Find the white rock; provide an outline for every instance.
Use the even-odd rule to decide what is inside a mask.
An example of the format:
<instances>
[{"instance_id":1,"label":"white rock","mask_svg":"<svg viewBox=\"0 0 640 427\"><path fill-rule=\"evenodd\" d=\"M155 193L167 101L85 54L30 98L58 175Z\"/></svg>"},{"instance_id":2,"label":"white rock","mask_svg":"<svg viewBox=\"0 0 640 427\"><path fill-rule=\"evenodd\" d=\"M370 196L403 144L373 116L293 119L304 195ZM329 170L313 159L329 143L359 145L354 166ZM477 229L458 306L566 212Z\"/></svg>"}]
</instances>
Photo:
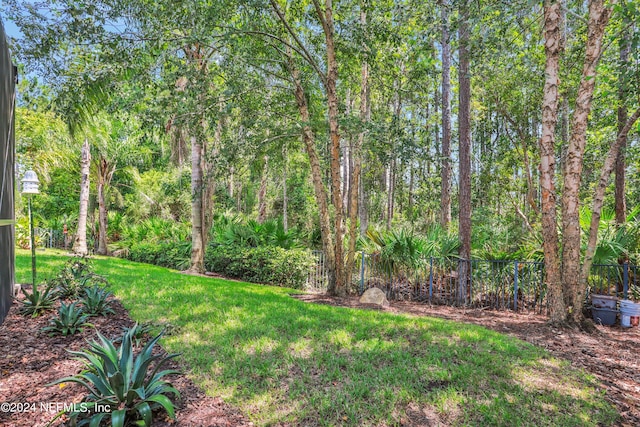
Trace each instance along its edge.
<instances>
[{"instance_id":1,"label":"white rock","mask_svg":"<svg viewBox=\"0 0 640 427\"><path fill-rule=\"evenodd\" d=\"M388 307L389 303L384 292L377 288L368 288L363 294L360 299L360 303L367 304L375 304L384 307Z\"/></svg>"}]
</instances>

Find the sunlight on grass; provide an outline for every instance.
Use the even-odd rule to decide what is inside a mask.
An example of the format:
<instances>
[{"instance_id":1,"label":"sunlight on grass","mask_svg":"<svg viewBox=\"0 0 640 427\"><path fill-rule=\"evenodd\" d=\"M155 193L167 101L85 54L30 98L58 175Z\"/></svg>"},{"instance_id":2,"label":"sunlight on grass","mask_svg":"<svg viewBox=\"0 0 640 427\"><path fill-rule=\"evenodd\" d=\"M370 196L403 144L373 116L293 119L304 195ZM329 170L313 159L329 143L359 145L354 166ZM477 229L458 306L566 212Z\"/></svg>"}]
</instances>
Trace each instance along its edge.
<instances>
[{"instance_id":1,"label":"sunlight on grass","mask_svg":"<svg viewBox=\"0 0 640 427\"><path fill-rule=\"evenodd\" d=\"M243 411L257 424L380 426L400 424L405 418L430 416L438 423L449 425L593 426L615 424L618 415L603 398L594 379L549 356L546 352L529 344L480 327L442 320L302 303L288 295L299 291L186 275L161 268L114 259L97 258L95 270L109 278L113 290L137 321L150 321L161 327L170 324L174 329L161 342L169 352L180 352L192 379L211 395L220 396ZM56 252L48 252L38 257L40 278L50 274L67 259ZM18 250L17 267L18 280L27 280L31 270L27 252Z\"/></svg>"}]
</instances>

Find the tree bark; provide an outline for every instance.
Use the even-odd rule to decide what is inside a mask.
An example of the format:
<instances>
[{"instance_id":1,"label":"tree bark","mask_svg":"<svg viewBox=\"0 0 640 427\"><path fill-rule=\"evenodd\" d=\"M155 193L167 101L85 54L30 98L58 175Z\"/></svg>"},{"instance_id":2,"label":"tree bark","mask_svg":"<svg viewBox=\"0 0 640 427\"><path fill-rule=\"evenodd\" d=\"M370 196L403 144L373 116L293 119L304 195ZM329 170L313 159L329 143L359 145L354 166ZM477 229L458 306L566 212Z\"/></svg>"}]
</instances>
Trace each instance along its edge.
<instances>
[{"instance_id":1,"label":"tree bark","mask_svg":"<svg viewBox=\"0 0 640 427\"><path fill-rule=\"evenodd\" d=\"M450 55L449 24L448 1L443 0L441 6L442 32L442 117L441 170L441 211L440 222L443 228L447 230L451 221L451 154L450 141L451 143L450 94L451 90L450 83L450 75L451 59Z\"/></svg>"},{"instance_id":2,"label":"tree bark","mask_svg":"<svg viewBox=\"0 0 640 427\"><path fill-rule=\"evenodd\" d=\"M323 182L322 170L318 154L315 145L314 135L310 125L310 115L306 96L300 78L299 70L294 66L292 58L289 51L289 56L287 65L294 84L294 93L302 124L302 137L306 153L309 159L312 180L316 201L318 205L321 236L326 262L328 281L328 288L335 289L335 280L336 276L335 261L335 255L331 230L327 191Z\"/></svg>"},{"instance_id":3,"label":"tree bark","mask_svg":"<svg viewBox=\"0 0 640 427\"><path fill-rule=\"evenodd\" d=\"M351 184L351 173L352 175L351 166L352 163L351 158L351 151L353 147L353 139L350 135L349 138L342 141L342 194L345 219L349 217L350 200L349 195ZM348 118L351 112L351 96L350 89L347 89L347 92L345 102L346 109L345 114Z\"/></svg>"},{"instance_id":4,"label":"tree bark","mask_svg":"<svg viewBox=\"0 0 640 427\"><path fill-rule=\"evenodd\" d=\"M558 116L559 64L560 53L563 49L561 29L562 24L561 7L559 1L545 0L544 5L544 15L545 65L545 79L542 109L542 128L540 142L540 160L541 216L545 272L545 281L548 291L548 299L550 319L554 323L561 323L566 320L566 316L560 270L559 251L559 241L557 229L556 195L555 184L555 132Z\"/></svg>"},{"instance_id":5,"label":"tree bark","mask_svg":"<svg viewBox=\"0 0 640 427\"><path fill-rule=\"evenodd\" d=\"M203 184L203 175L202 164L203 146L200 138L196 135L190 136L191 148L191 191L192 195L191 199L192 242L191 263L189 271L200 273L204 273L204 250L203 229L203 201L204 197Z\"/></svg>"},{"instance_id":6,"label":"tree bark","mask_svg":"<svg viewBox=\"0 0 640 427\"><path fill-rule=\"evenodd\" d=\"M459 221L460 257L462 261L469 261L471 257L471 158L470 154L471 142L471 81L470 76L469 27L468 23L469 13L467 0L463 0L460 5L459 41L460 45L459 50L459 159ZM467 288L469 276L469 264L462 262L459 276L458 301L461 305L467 302Z\"/></svg>"},{"instance_id":7,"label":"tree bark","mask_svg":"<svg viewBox=\"0 0 640 427\"><path fill-rule=\"evenodd\" d=\"M395 174L396 162L395 155L393 154L391 155L393 156L388 167L387 182L388 183L387 190L387 206L386 225L386 229L389 230L391 229L392 222L394 214L394 203L395 181ZM392 148L392 153L395 151L395 144L393 150Z\"/></svg>"},{"instance_id":8,"label":"tree bark","mask_svg":"<svg viewBox=\"0 0 640 427\"><path fill-rule=\"evenodd\" d=\"M616 158L615 171L615 213L616 223L620 225L624 224L626 220L626 203L625 180L626 158L625 154L627 141L627 133L623 133L623 141L621 141L620 149ZM628 29L621 38L620 55L619 87L618 89L619 105L617 113L618 125L618 133L621 133L627 121L626 95L627 91L626 84L623 74L628 64L628 59L630 51L630 37Z\"/></svg>"},{"instance_id":9,"label":"tree bark","mask_svg":"<svg viewBox=\"0 0 640 427\"><path fill-rule=\"evenodd\" d=\"M108 255L107 236L108 217L105 196L105 189L109 184L115 168L109 165L105 158L100 158L98 165L98 179L97 186L98 206L99 216L98 245L97 254L102 255Z\"/></svg>"},{"instance_id":10,"label":"tree bark","mask_svg":"<svg viewBox=\"0 0 640 427\"><path fill-rule=\"evenodd\" d=\"M353 164L351 170L352 174L350 179L349 206L349 241L346 265L346 273L345 282L350 285L355 262L355 252L358 228L357 224L361 181L362 152L365 136L365 129L363 128L359 134L351 149L351 157ZM369 69L366 54L362 61L361 69L360 114L361 125L364 126L368 120L368 113ZM362 28L366 28L367 22L367 13L365 1L361 1L360 10L360 23ZM366 46L363 46L366 51Z\"/></svg>"},{"instance_id":11,"label":"tree bark","mask_svg":"<svg viewBox=\"0 0 640 427\"><path fill-rule=\"evenodd\" d=\"M344 227L343 203L341 191L340 170L340 138L338 117L339 115L337 89L338 67L335 49L334 38L335 32L334 28L332 0L325 0L324 12L322 11L319 4L314 0L317 14L322 25L325 37L326 49L327 71L325 83L328 111L330 142L330 171L332 186L332 200L334 208L334 242L335 264L335 281L329 281L328 293L342 296L346 295L346 289L344 269L344 251L343 247Z\"/></svg>"},{"instance_id":12,"label":"tree bark","mask_svg":"<svg viewBox=\"0 0 640 427\"><path fill-rule=\"evenodd\" d=\"M215 159L218 158L221 144L222 134L226 121L226 116L220 114L213 137L213 142L211 147L208 146L206 136L206 122L204 116L201 120L201 127L203 135L202 158L203 187L202 222L203 226L202 230L203 252L203 257L207 247L209 233L212 226L214 213L213 208L215 189L216 184L214 175Z\"/></svg>"},{"instance_id":13,"label":"tree bark","mask_svg":"<svg viewBox=\"0 0 640 427\"><path fill-rule=\"evenodd\" d=\"M582 272L582 281L586 286L586 281L592 265L593 257L595 253L597 242L598 232L605 192L608 185L610 176L616 164L618 157L620 151L626 142L628 134L631 128L640 117L640 109L639 107L623 126L618 135L616 140L611 146L605 160L599 181L595 191L592 207L591 218L588 241Z\"/></svg>"},{"instance_id":14,"label":"tree bark","mask_svg":"<svg viewBox=\"0 0 640 427\"><path fill-rule=\"evenodd\" d=\"M364 180L362 177L365 169L363 165L361 172L360 184L358 188L358 195L359 199L358 204L359 208L360 230L360 235L365 235L367 231L368 227L368 200L367 195L364 190ZM363 156L366 154L362 154Z\"/></svg>"},{"instance_id":15,"label":"tree bark","mask_svg":"<svg viewBox=\"0 0 640 427\"><path fill-rule=\"evenodd\" d=\"M84 255L88 254L87 241L86 237L87 231L87 220L89 200L90 184L90 165L91 159L90 148L87 137L85 137L81 153L81 172L80 195L78 221L78 227L76 236L73 247L73 252L80 255Z\"/></svg>"},{"instance_id":16,"label":"tree bark","mask_svg":"<svg viewBox=\"0 0 640 427\"><path fill-rule=\"evenodd\" d=\"M266 218L266 194L267 188L268 166L268 161L269 157L265 155L260 187L258 195L259 205L257 222L261 224L265 222Z\"/></svg>"},{"instance_id":17,"label":"tree bark","mask_svg":"<svg viewBox=\"0 0 640 427\"><path fill-rule=\"evenodd\" d=\"M395 211L395 198L396 176L397 162L396 149L397 143L396 139L401 122L402 103L401 90L402 83L401 81L404 70L404 63L399 66L400 73L395 82L394 86L396 93L394 109L393 114L395 126L393 132L391 144L390 161L388 166L387 183L387 206L386 225L387 231L391 229L393 219Z\"/></svg>"},{"instance_id":18,"label":"tree bark","mask_svg":"<svg viewBox=\"0 0 640 427\"><path fill-rule=\"evenodd\" d=\"M581 280L580 253L581 244L580 237L579 206L580 208L579 193L581 183L588 117L591 110L593 92L595 87L597 67L602 51L602 39L612 11L612 7L605 7L604 0L590 0L589 5L589 14L587 39L584 64L574 112L572 117L570 138L564 170L564 180L562 200L562 231L563 241L562 264L562 279L564 290L565 303L572 314L572 320L578 324L582 319L582 306L586 288Z\"/></svg>"},{"instance_id":19,"label":"tree bark","mask_svg":"<svg viewBox=\"0 0 640 427\"><path fill-rule=\"evenodd\" d=\"M283 175L282 179L283 189L283 229L285 233L288 232L288 195L287 190L288 168L288 151L285 143L283 146L283 163L284 161L283 170Z\"/></svg>"}]
</instances>

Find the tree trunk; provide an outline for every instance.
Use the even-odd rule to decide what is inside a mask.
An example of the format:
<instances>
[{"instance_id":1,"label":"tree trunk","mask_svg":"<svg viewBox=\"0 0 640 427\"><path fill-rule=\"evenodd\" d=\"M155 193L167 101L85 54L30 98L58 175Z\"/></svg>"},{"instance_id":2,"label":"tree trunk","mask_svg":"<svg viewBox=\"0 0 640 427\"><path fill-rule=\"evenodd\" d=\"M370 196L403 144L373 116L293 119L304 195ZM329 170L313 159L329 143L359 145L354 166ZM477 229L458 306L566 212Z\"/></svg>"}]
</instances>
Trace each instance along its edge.
<instances>
[{"instance_id":1,"label":"tree trunk","mask_svg":"<svg viewBox=\"0 0 640 427\"><path fill-rule=\"evenodd\" d=\"M410 222L413 222L414 217L413 213L414 199L413 197L415 173L412 161L409 164L409 174L410 176L408 193L407 208L407 216Z\"/></svg>"},{"instance_id":2,"label":"tree trunk","mask_svg":"<svg viewBox=\"0 0 640 427\"><path fill-rule=\"evenodd\" d=\"M557 230L557 223L555 177L555 131L558 115L559 63L560 52L563 50L561 31L562 20L560 3L553 0L544 0L544 33L546 62L545 67L545 79L542 109L542 132L540 140L540 158L541 216L545 272L545 282L548 292L550 319L553 323L560 323L566 321L566 316L560 270L559 251L559 242Z\"/></svg>"},{"instance_id":3,"label":"tree trunk","mask_svg":"<svg viewBox=\"0 0 640 427\"><path fill-rule=\"evenodd\" d=\"M447 230L451 221L451 153L450 142L451 138L450 99L450 69L451 65L449 33L448 24L449 18L447 1L443 1L441 5L442 33L442 132L441 155L442 166L441 167L441 213L440 222L443 228Z\"/></svg>"},{"instance_id":4,"label":"tree trunk","mask_svg":"<svg viewBox=\"0 0 640 427\"><path fill-rule=\"evenodd\" d=\"M203 146L199 137L193 134L190 139L191 143L191 186L192 198L191 202L192 240L191 265L189 271L197 273L204 273L204 250L203 227L203 201L204 197L203 184L202 156Z\"/></svg>"},{"instance_id":5,"label":"tree trunk","mask_svg":"<svg viewBox=\"0 0 640 427\"><path fill-rule=\"evenodd\" d=\"M349 217L350 198L349 197L351 173L351 151L353 147L353 138L349 136L348 140L343 140L342 147L342 192L344 211L345 217ZM346 108L345 115L349 118L351 107L351 99L350 89L347 89L345 104Z\"/></svg>"},{"instance_id":6,"label":"tree trunk","mask_svg":"<svg viewBox=\"0 0 640 427\"><path fill-rule=\"evenodd\" d=\"M202 155L201 163L203 178L203 187L202 220L203 227L202 229L203 257L207 246L209 233L213 223L213 215L214 217L213 207L216 183L214 177L214 173L215 159L218 159L221 143L222 134L226 121L226 116L220 114L213 137L213 143L211 147L208 147L206 136L206 122L203 116L201 120L201 126L203 138Z\"/></svg>"},{"instance_id":7,"label":"tree trunk","mask_svg":"<svg viewBox=\"0 0 640 427\"><path fill-rule=\"evenodd\" d=\"M388 183L387 190L387 206L386 225L386 229L389 230L391 229L392 222L394 214L394 209L395 173L396 161L394 153L393 156L388 167L387 182ZM395 151L395 145L392 152L393 153Z\"/></svg>"},{"instance_id":8,"label":"tree trunk","mask_svg":"<svg viewBox=\"0 0 640 427\"><path fill-rule=\"evenodd\" d=\"M616 223L619 225L625 224L626 218L625 172L626 164L625 155L627 140L627 133L623 133L623 139L616 159L615 170L615 213ZM621 38L620 45L620 63L618 97L619 95L619 105L617 113L618 123L618 133L621 133L627 121L626 95L627 91L625 79L622 76L625 69L628 65L628 59L630 51L630 37L628 29Z\"/></svg>"},{"instance_id":9,"label":"tree trunk","mask_svg":"<svg viewBox=\"0 0 640 427\"><path fill-rule=\"evenodd\" d=\"M329 289L335 289L336 281L335 255L331 230L327 191L323 182L323 176L319 158L315 145L314 135L310 125L310 115L307 100L300 78L299 71L294 65L289 51L289 56L287 65L295 88L294 93L302 124L302 137L304 145L310 164L312 180L316 201L318 205L321 236L326 262Z\"/></svg>"},{"instance_id":10,"label":"tree trunk","mask_svg":"<svg viewBox=\"0 0 640 427\"><path fill-rule=\"evenodd\" d=\"M110 168L105 158L100 158L98 166L97 199L98 197L99 216L98 245L97 254L102 255L108 255L107 236L107 224L108 220L106 203L105 198L105 187L109 184L111 175Z\"/></svg>"},{"instance_id":11,"label":"tree trunk","mask_svg":"<svg viewBox=\"0 0 640 427\"><path fill-rule=\"evenodd\" d=\"M80 255L84 255L88 254L86 234L87 236L87 220L89 200L90 184L90 169L91 155L88 140L85 136L81 154L81 173L80 196L78 222L78 227L76 236L73 247L73 252Z\"/></svg>"},{"instance_id":12,"label":"tree trunk","mask_svg":"<svg viewBox=\"0 0 640 427\"><path fill-rule=\"evenodd\" d=\"M283 162L284 160L282 181L283 187L283 229L285 233L288 231L288 197L287 190L288 168L288 153L286 143L283 147Z\"/></svg>"},{"instance_id":13,"label":"tree trunk","mask_svg":"<svg viewBox=\"0 0 640 427\"><path fill-rule=\"evenodd\" d=\"M368 200L367 195L364 190L364 179L361 177L364 173L365 168L363 164L361 175L360 184L358 190L358 198L359 196L358 204L359 208L360 230L360 235L364 236L366 234L368 227Z\"/></svg>"},{"instance_id":14,"label":"tree trunk","mask_svg":"<svg viewBox=\"0 0 640 427\"><path fill-rule=\"evenodd\" d=\"M560 160L556 166L558 174L562 171L564 167L564 162L565 162L567 153L566 152L568 146L569 140L569 121L570 117L568 95L565 93L561 95L562 100L561 105L561 116L560 133L561 137ZM561 45L564 46L564 43Z\"/></svg>"},{"instance_id":15,"label":"tree trunk","mask_svg":"<svg viewBox=\"0 0 640 427\"><path fill-rule=\"evenodd\" d=\"M581 183L588 117L591 110L593 92L595 87L597 67L602 51L602 39L612 11L611 7L605 7L604 0L590 0L589 5L589 15L587 41L584 64L574 112L572 117L570 138L564 170L564 180L562 200L562 234L563 238L562 267L562 279L565 299L565 303L572 314L572 320L578 324L582 319L582 308L586 285L581 281L580 252L579 191Z\"/></svg>"},{"instance_id":16,"label":"tree trunk","mask_svg":"<svg viewBox=\"0 0 640 427\"><path fill-rule=\"evenodd\" d=\"M351 155L353 166L351 170L352 174L350 179L349 206L349 242L347 254L345 282L350 285L355 262L355 252L358 226L357 225L358 212L359 190L361 183L362 147L364 143L365 131L363 128L351 148ZM364 125L368 119L368 110L369 70L366 56L362 61L361 71L360 112L361 125ZM367 12L365 6L365 1L362 1L360 7L360 23L362 28L366 28L367 22Z\"/></svg>"},{"instance_id":17,"label":"tree trunk","mask_svg":"<svg viewBox=\"0 0 640 427\"><path fill-rule=\"evenodd\" d=\"M332 200L334 208L334 236L335 270L335 282L330 284L328 292L343 297L346 293L343 250L344 222L343 207L341 191L340 170L340 140L338 116L339 117L337 90L338 67L334 42L334 28L332 0L326 0L323 12L316 0L313 1L325 34L327 69L326 81L325 85L327 99L330 142L330 168L332 188Z\"/></svg>"},{"instance_id":18,"label":"tree trunk","mask_svg":"<svg viewBox=\"0 0 640 427\"><path fill-rule=\"evenodd\" d=\"M628 134L631 128L640 117L640 109L639 107L623 126L618 135L617 138L610 148L604 163L599 182L596 188L593 201L589 234L587 247L582 272L582 280L585 285L591 268L594 254L596 249L599 225L605 192L608 185L609 179L618 158L619 153L626 142Z\"/></svg>"},{"instance_id":19,"label":"tree trunk","mask_svg":"<svg viewBox=\"0 0 640 427\"><path fill-rule=\"evenodd\" d=\"M459 50L460 65L459 74L459 173L460 180L459 185L459 221L460 259L467 262L471 257L471 157L470 149L471 145L471 90L470 67L469 38L470 38L468 21L469 15L467 0L463 0L460 5L459 41L460 45ZM467 288L469 276L469 264L462 262L459 277L458 302L463 305L467 300Z\"/></svg>"},{"instance_id":20,"label":"tree trunk","mask_svg":"<svg viewBox=\"0 0 640 427\"><path fill-rule=\"evenodd\" d=\"M265 222L266 218L266 206L267 208L266 199L267 184L268 170L268 161L269 157L265 155L264 158L263 172L262 174L260 187L258 195L259 204L257 221L261 224Z\"/></svg>"}]
</instances>

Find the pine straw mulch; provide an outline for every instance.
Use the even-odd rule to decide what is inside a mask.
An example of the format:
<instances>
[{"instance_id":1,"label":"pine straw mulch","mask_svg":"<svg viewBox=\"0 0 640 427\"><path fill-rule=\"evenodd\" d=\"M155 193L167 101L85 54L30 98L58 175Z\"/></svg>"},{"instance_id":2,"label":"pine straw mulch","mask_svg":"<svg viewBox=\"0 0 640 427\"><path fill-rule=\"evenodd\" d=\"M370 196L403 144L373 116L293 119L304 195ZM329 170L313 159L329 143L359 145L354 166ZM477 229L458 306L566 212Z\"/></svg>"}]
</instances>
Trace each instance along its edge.
<instances>
[{"instance_id":1,"label":"pine straw mulch","mask_svg":"<svg viewBox=\"0 0 640 427\"><path fill-rule=\"evenodd\" d=\"M80 350L87 347L87 341L96 338L93 328L87 326L82 333L67 337L52 337L40 331L55 313L49 313L36 318L24 317L17 312L22 303L14 302L7 317L0 328L0 403L10 403L14 411L27 403L29 412L0 412L0 427L27 427L46 426L56 415L55 405L82 401L86 389L74 384L63 387L46 385L60 378L78 373L82 370L82 362L74 359L66 350ZM183 374L166 377L180 391L181 396L176 402L176 421L170 420L166 414L155 414L153 427L178 426L249 426L254 425L237 410L224 403L221 399L208 396ZM123 327L129 327L134 324L129 315L119 301L114 299L111 304L116 314L90 319L101 334L112 339L123 335ZM167 367L187 372L176 360L169 362ZM62 425L62 419L58 419L52 426ZM158 344L158 353L166 353Z\"/></svg>"},{"instance_id":2,"label":"pine straw mulch","mask_svg":"<svg viewBox=\"0 0 640 427\"><path fill-rule=\"evenodd\" d=\"M374 309L395 313L407 313L419 316L430 316L479 325L515 337L546 349L555 356L569 360L573 366L583 368L595 376L606 391L606 398L616 406L621 416L620 426L640 426L640 331L638 327L627 329L616 326L610 327L596 324L594 333L588 333L575 329L562 329L551 326L545 316L540 315L478 309L467 309L404 301L391 301L389 306L385 308L370 304L360 304L357 297L330 297L323 294L305 294L293 296L302 301L355 308Z\"/></svg>"}]
</instances>

